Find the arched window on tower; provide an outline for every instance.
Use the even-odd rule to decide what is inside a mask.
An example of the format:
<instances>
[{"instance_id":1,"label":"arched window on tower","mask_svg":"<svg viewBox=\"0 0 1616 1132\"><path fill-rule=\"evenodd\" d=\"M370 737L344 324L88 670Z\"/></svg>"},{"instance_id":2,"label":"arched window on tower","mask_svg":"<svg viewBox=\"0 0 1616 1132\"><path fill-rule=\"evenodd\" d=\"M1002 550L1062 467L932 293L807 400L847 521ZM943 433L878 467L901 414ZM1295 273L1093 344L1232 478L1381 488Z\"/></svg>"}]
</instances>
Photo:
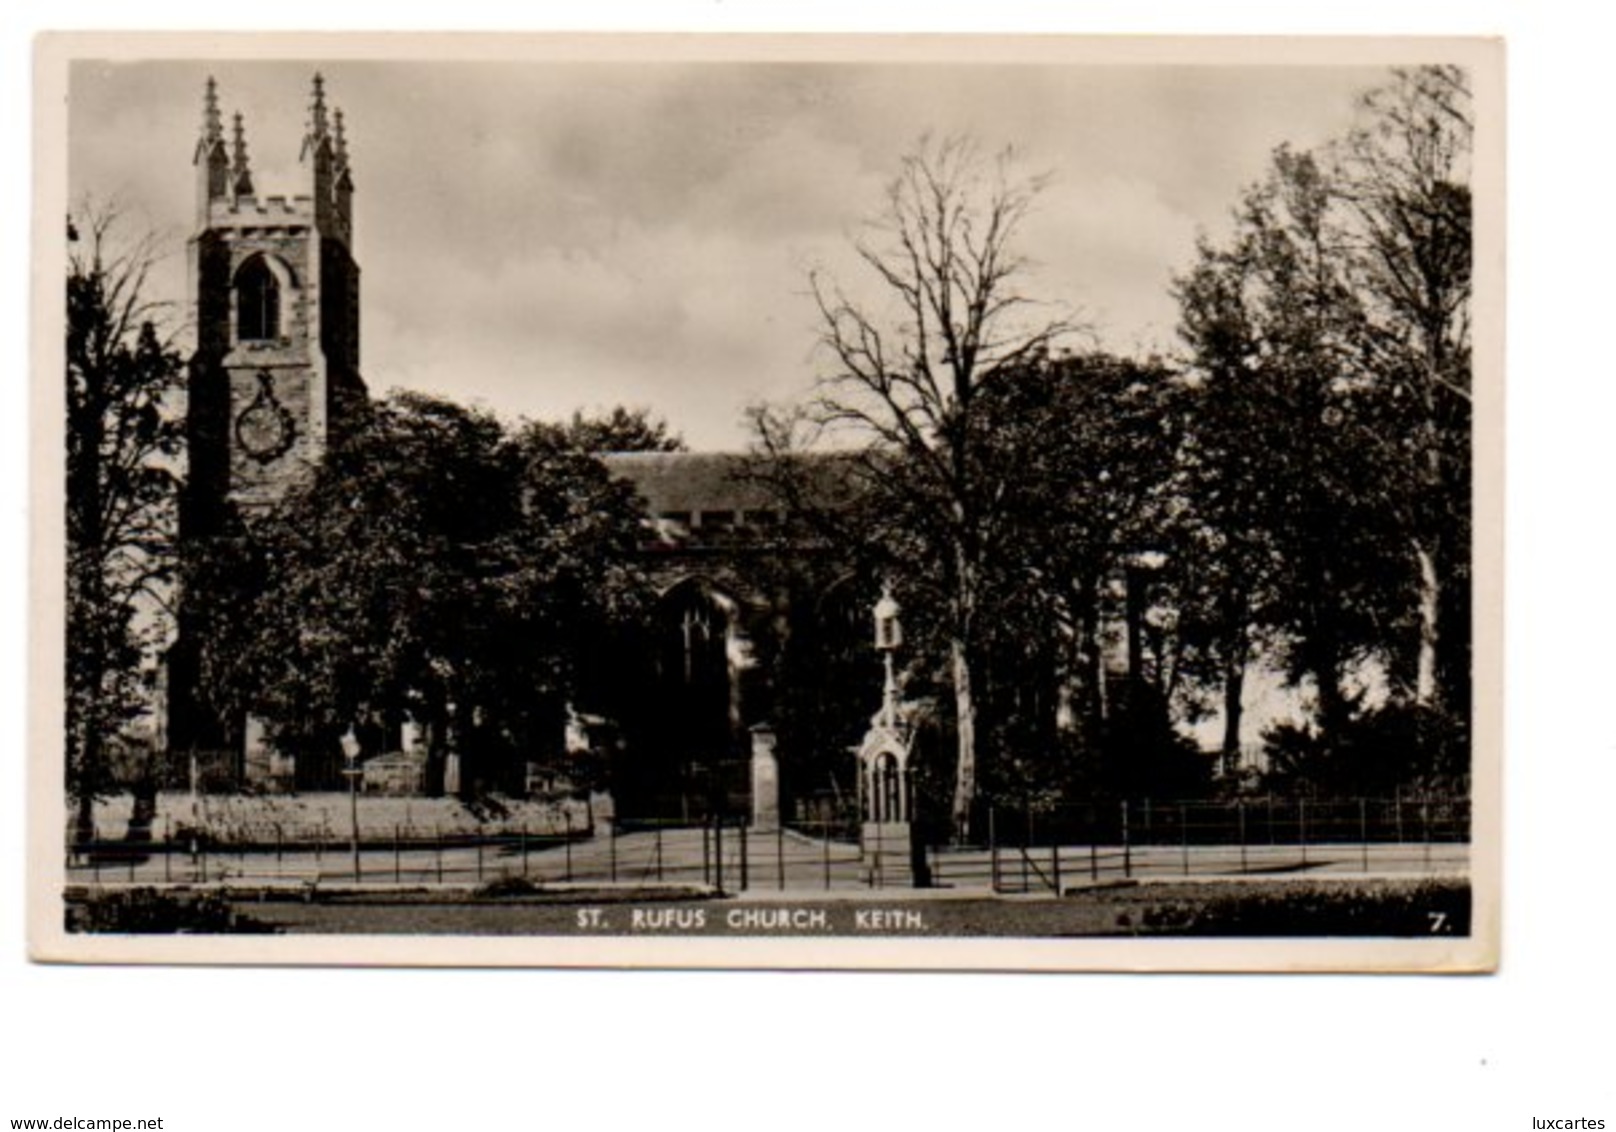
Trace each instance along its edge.
<instances>
[{"instance_id":1,"label":"arched window on tower","mask_svg":"<svg viewBox=\"0 0 1616 1132\"><path fill-rule=\"evenodd\" d=\"M254 258L244 265L237 276L236 289L238 320L238 340L245 341L276 339L279 335L280 298L278 281L262 258Z\"/></svg>"}]
</instances>

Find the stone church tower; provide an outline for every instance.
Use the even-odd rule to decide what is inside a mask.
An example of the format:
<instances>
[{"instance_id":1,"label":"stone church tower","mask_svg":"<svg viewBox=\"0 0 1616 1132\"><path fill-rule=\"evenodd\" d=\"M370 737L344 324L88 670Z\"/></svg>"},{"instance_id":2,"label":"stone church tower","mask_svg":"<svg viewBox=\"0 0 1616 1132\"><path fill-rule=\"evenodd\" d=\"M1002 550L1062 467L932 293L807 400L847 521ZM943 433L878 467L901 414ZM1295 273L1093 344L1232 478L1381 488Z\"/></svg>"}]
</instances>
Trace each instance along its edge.
<instances>
[{"instance_id":1,"label":"stone church tower","mask_svg":"<svg viewBox=\"0 0 1616 1132\"><path fill-rule=\"evenodd\" d=\"M367 393L359 372L359 271L352 254L352 178L341 110L327 108L323 79L315 74L300 151L301 186L295 195L260 195L253 176L243 116L235 113L227 139L215 81L206 81L201 129L192 160L196 171L196 227L187 245L190 298L198 341L188 375L188 482L180 516L182 537L195 541L225 534L277 500L312 469L362 409ZM244 779L293 773L262 751L255 765L251 725L223 726L200 702L195 621L182 604L178 637L167 668L167 741L171 751L202 750L232 765L225 772ZM186 595L189 601L206 601L206 595Z\"/></svg>"},{"instance_id":2,"label":"stone church tower","mask_svg":"<svg viewBox=\"0 0 1616 1132\"><path fill-rule=\"evenodd\" d=\"M359 372L359 272L352 255L352 183L341 110L328 113L321 76L315 75L301 151L302 191L294 196L257 195L241 115L235 115L227 143L212 79L207 82L201 135L196 146L197 229L188 243L188 262L198 341L189 376L189 443L193 533L212 533L224 519L219 509L229 503L246 514L277 500L291 482L314 466L366 396Z\"/></svg>"}]
</instances>

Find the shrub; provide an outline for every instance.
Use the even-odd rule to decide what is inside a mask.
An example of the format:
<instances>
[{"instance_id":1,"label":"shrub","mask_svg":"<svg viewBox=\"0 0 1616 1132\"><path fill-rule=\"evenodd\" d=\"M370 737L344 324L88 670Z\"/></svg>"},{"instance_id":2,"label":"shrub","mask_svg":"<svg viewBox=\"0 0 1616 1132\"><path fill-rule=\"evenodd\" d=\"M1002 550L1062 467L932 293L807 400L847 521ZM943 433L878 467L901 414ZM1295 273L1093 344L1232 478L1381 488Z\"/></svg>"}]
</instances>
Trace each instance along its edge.
<instances>
[{"instance_id":1,"label":"shrub","mask_svg":"<svg viewBox=\"0 0 1616 1132\"><path fill-rule=\"evenodd\" d=\"M1326 795L1390 795L1397 791L1465 794L1469 787L1469 732L1465 720L1410 705L1391 704L1359 712L1334 735L1326 737L1311 727L1285 723L1270 728L1263 736L1268 769L1262 784L1264 788L1289 793L1317 792Z\"/></svg>"},{"instance_id":2,"label":"shrub","mask_svg":"<svg viewBox=\"0 0 1616 1132\"><path fill-rule=\"evenodd\" d=\"M1436 880L1404 885L1300 884L1249 891L1237 888L1198 899L1177 899L1149 906L1141 914L1139 932L1179 935L1246 936L1386 936L1469 935L1472 894L1468 883Z\"/></svg>"},{"instance_id":3,"label":"shrub","mask_svg":"<svg viewBox=\"0 0 1616 1132\"><path fill-rule=\"evenodd\" d=\"M262 933L273 932L273 928L235 910L227 900L214 893L182 894L163 892L149 887L88 893L82 900L70 900L66 909L66 929L70 932L134 934L191 934Z\"/></svg>"},{"instance_id":4,"label":"shrub","mask_svg":"<svg viewBox=\"0 0 1616 1132\"><path fill-rule=\"evenodd\" d=\"M534 895L541 891L539 887L529 880L521 876L507 875L486 883L475 889L474 896L479 899L492 899Z\"/></svg>"}]
</instances>

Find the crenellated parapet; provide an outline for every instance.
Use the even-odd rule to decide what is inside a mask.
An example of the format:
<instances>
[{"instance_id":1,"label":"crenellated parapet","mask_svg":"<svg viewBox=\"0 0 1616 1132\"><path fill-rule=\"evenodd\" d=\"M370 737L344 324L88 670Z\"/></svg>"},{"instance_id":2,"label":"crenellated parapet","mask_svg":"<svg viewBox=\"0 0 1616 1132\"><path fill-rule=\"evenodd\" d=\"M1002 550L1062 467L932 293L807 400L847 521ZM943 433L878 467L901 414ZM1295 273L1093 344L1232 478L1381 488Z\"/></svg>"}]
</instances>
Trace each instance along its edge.
<instances>
[{"instance_id":1,"label":"crenellated parapet","mask_svg":"<svg viewBox=\"0 0 1616 1132\"><path fill-rule=\"evenodd\" d=\"M193 160L198 168L198 225L190 243L189 263L198 342L191 379L192 477L198 484L190 513L192 529L214 526L228 503L249 512L272 503L315 465L365 394L359 371L359 272L352 255L352 182L344 120L327 109L323 78L315 75L299 157L304 181L291 192L266 193L253 170L244 115L232 113L228 139L217 84L210 77L205 88L202 127Z\"/></svg>"},{"instance_id":2,"label":"crenellated parapet","mask_svg":"<svg viewBox=\"0 0 1616 1132\"><path fill-rule=\"evenodd\" d=\"M351 245L353 181L344 114L340 108L327 108L323 77L316 73L299 153L304 184L294 193L258 195L251 170L246 124L241 112L233 113L230 139L226 140L217 84L210 76L206 83L201 133L192 159L198 170L198 227L239 226L259 221L281 224L301 223L318 227L325 236Z\"/></svg>"}]
</instances>

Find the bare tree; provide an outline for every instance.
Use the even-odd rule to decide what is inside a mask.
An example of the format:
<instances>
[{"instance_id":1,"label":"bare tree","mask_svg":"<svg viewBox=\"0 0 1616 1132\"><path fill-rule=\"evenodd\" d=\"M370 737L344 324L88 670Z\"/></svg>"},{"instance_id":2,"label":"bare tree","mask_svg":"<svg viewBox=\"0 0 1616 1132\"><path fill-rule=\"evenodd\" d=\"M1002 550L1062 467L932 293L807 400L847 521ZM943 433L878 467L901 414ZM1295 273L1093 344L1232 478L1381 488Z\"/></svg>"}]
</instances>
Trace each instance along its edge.
<instances>
[{"instance_id":1,"label":"bare tree","mask_svg":"<svg viewBox=\"0 0 1616 1132\"><path fill-rule=\"evenodd\" d=\"M868 487L889 501L895 539L924 569L908 576L931 575L942 594L958 747L950 814L956 839L967 840L977 787L977 697L972 685L982 584L1003 498L1005 469L992 466L982 432L986 422L977 402L986 385L1022 370L1074 328L1067 318L1052 314L1020 290L1030 263L1016 251L1016 237L1048 179L1018 175L1011 152L986 159L971 139L924 140L905 158L887 191L885 205L855 249L874 286L871 298L857 298L820 272L810 279L822 326L821 341L833 365L802 415L818 433L850 435L864 444L852 463Z\"/></svg>"},{"instance_id":2,"label":"bare tree","mask_svg":"<svg viewBox=\"0 0 1616 1132\"><path fill-rule=\"evenodd\" d=\"M115 208L87 205L67 220L66 457L67 595L66 656L67 790L76 803L77 837L90 837L93 799L107 787L105 744L143 707L138 669L155 627L150 613L160 608L171 570L176 479L174 470L182 439L180 424L164 401L179 388L183 359L157 329L160 306L148 294L148 277L158 249L151 236L126 242L119 238L119 216Z\"/></svg>"}]
</instances>

